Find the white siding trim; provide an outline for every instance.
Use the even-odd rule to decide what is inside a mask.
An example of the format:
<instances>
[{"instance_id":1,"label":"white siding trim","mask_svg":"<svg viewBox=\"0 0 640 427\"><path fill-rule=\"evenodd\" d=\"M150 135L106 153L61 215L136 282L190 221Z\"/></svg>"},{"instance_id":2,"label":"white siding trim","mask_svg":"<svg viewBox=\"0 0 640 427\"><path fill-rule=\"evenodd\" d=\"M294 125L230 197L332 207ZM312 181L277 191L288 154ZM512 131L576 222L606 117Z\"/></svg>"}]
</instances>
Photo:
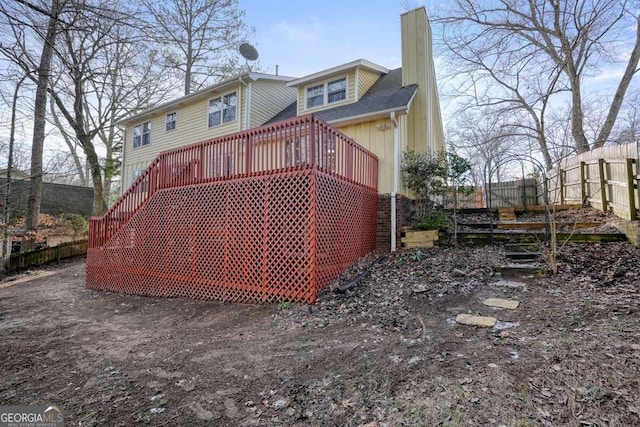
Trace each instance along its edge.
<instances>
[{"instance_id":1,"label":"white siding trim","mask_svg":"<svg viewBox=\"0 0 640 427\"><path fill-rule=\"evenodd\" d=\"M251 121L250 122L251 100L251 96L252 82L249 82L246 87L245 96L245 130L246 130L250 129L250 125Z\"/></svg>"}]
</instances>

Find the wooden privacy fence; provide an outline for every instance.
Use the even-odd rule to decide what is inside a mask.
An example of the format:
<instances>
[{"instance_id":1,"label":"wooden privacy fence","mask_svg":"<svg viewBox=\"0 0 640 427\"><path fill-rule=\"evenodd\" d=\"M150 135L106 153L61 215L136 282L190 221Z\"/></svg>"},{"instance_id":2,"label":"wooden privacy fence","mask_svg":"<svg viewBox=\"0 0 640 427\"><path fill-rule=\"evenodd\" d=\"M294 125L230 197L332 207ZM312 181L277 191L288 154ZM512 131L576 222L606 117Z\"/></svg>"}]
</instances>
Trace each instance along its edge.
<instances>
[{"instance_id":1,"label":"wooden privacy fence","mask_svg":"<svg viewBox=\"0 0 640 427\"><path fill-rule=\"evenodd\" d=\"M86 281L89 288L158 296L258 302L287 300L313 303L319 290L326 286L352 262L375 248L377 208L377 157L325 123L310 115L161 153L142 174L104 217L91 219Z\"/></svg>"},{"instance_id":2,"label":"wooden privacy fence","mask_svg":"<svg viewBox=\"0 0 640 427\"><path fill-rule=\"evenodd\" d=\"M532 206L538 204L538 181L534 178L525 178L527 179L492 183L490 185L489 195L491 208L503 207ZM484 201L488 204L489 200Z\"/></svg>"},{"instance_id":3,"label":"wooden privacy fence","mask_svg":"<svg viewBox=\"0 0 640 427\"><path fill-rule=\"evenodd\" d=\"M638 202L638 184L637 151L635 144L622 145L593 150L562 162L559 167L548 172L548 181L549 199L551 203L588 203L592 206L603 211L611 211L619 217L629 220L637 220Z\"/></svg>"}]
</instances>

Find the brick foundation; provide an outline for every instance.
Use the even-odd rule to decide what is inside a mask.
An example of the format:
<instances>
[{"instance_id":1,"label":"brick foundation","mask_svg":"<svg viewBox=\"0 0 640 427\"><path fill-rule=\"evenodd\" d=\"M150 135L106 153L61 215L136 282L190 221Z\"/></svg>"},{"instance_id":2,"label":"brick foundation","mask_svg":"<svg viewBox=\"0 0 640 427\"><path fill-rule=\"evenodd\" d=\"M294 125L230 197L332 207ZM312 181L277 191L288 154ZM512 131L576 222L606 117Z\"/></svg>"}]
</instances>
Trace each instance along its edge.
<instances>
[{"instance_id":1,"label":"brick foundation","mask_svg":"<svg viewBox=\"0 0 640 427\"><path fill-rule=\"evenodd\" d=\"M377 224L376 247L376 251L389 252L391 249L391 194L379 194L378 199ZM415 212L414 201L403 195L398 194L396 201L396 223L397 227L396 240L397 249L400 247L400 233L402 228L411 222Z\"/></svg>"}]
</instances>

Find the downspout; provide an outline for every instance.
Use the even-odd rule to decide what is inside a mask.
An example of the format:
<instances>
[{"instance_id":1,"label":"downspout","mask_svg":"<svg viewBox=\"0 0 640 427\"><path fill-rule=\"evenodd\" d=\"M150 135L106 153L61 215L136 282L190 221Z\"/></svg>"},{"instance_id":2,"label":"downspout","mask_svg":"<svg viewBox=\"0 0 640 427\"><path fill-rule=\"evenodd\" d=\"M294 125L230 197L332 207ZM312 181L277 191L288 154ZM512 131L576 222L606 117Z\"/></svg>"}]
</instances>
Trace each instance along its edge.
<instances>
[{"instance_id":1,"label":"downspout","mask_svg":"<svg viewBox=\"0 0 640 427\"><path fill-rule=\"evenodd\" d=\"M128 144L127 137L126 124L123 130L123 143L121 163L120 180L120 198L124 193L126 188L125 185L125 178L126 152Z\"/></svg>"},{"instance_id":2,"label":"downspout","mask_svg":"<svg viewBox=\"0 0 640 427\"><path fill-rule=\"evenodd\" d=\"M397 245L397 203L398 182L399 160L399 127L395 112L390 112L390 118L394 126L394 138L393 161L393 187L391 195L391 251L395 253Z\"/></svg>"},{"instance_id":3,"label":"downspout","mask_svg":"<svg viewBox=\"0 0 640 427\"><path fill-rule=\"evenodd\" d=\"M246 85L245 96L245 130L247 130L251 128L250 123L250 115L251 93L252 83L251 81Z\"/></svg>"},{"instance_id":4,"label":"downspout","mask_svg":"<svg viewBox=\"0 0 640 427\"><path fill-rule=\"evenodd\" d=\"M243 96L244 96L242 92L242 86L247 87L247 82L246 84L240 75L238 78L239 85L238 88L239 95L238 93L237 102L237 108L241 109ZM243 130L242 127L242 121L237 115L238 119L238 127L237 131L240 132ZM247 108L246 102L245 101L245 111ZM245 119L246 117L246 112L245 114ZM246 89L245 92L246 94Z\"/></svg>"}]
</instances>

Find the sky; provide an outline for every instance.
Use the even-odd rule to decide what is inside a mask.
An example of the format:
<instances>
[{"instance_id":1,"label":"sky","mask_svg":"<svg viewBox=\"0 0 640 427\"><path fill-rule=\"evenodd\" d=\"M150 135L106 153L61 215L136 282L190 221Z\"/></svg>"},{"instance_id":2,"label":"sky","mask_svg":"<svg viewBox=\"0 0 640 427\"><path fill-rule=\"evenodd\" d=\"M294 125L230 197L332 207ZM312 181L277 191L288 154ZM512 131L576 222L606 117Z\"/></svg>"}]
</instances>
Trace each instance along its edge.
<instances>
[{"instance_id":1,"label":"sky","mask_svg":"<svg viewBox=\"0 0 640 427\"><path fill-rule=\"evenodd\" d=\"M390 69L401 67L400 14L406 11L406 5L417 6L424 2L416 1L390 0L336 0L314 1L302 0L298 1L284 0L239 0L240 6L246 11L245 22L250 26L255 28L255 45L259 53L259 64L267 72L275 72L275 66L279 65L279 74L299 77L358 59L366 59Z\"/></svg>"},{"instance_id":2,"label":"sky","mask_svg":"<svg viewBox=\"0 0 640 427\"><path fill-rule=\"evenodd\" d=\"M300 77L358 59L366 59L390 69L401 67L400 15L408 9L425 5L429 16L439 4L439 0L327 0L321 1L297 0L239 0L240 7L246 11L245 22L256 30L252 41L260 55L258 62L263 71L275 74L275 66L279 65L279 74L295 77ZM584 85L585 90L603 90L613 93L625 66L618 64L614 67L603 67L599 74L585 78ZM448 92L443 84L446 64L438 58L438 47L434 46L434 61L438 83L442 92ZM447 115L448 99L441 99L444 120ZM432 29L436 34L438 29L432 25ZM630 35L635 30L630 27Z\"/></svg>"}]
</instances>

